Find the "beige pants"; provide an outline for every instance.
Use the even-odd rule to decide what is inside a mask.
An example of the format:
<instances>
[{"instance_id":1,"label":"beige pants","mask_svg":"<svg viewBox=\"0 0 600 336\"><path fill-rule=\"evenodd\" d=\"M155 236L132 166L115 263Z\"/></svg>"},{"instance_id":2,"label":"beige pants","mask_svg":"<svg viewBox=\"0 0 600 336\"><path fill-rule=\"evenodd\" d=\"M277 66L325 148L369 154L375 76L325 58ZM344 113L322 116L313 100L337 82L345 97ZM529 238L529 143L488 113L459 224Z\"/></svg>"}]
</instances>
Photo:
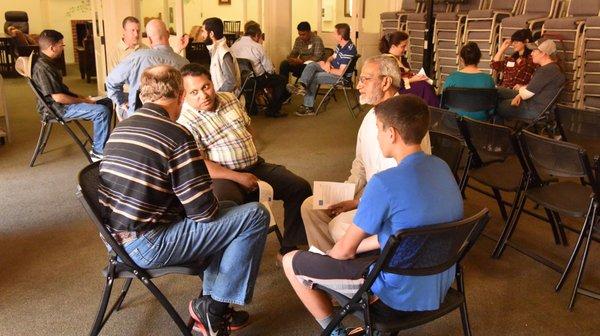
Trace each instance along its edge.
<instances>
[{"instance_id":1,"label":"beige pants","mask_svg":"<svg viewBox=\"0 0 600 336\"><path fill-rule=\"evenodd\" d=\"M356 210L354 210L342 213L332 218L325 210L321 210L313 209L313 195L303 201L301 208L301 214L304 224L309 246L315 246L324 252L331 249L335 243L342 238L353 220Z\"/></svg>"}]
</instances>

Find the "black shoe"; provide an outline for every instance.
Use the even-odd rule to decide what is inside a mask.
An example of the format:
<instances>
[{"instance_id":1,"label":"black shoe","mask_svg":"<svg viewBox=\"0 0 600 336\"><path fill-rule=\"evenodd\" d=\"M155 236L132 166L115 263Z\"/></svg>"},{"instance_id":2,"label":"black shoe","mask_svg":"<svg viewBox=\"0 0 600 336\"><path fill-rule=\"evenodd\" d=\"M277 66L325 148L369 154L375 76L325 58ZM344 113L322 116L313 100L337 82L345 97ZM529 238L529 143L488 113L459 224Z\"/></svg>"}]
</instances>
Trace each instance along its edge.
<instances>
[{"instance_id":1,"label":"black shoe","mask_svg":"<svg viewBox=\"0 0 600 336\"><path fill-rule=\"evenodd\" d=\"M276 113L271 113L266 115L267 117L272 118L279 118L286 117L289 115L285 112L278 112Z\"/></svg>"},{"instance_id":2,"label":"black shoe","mask_svg":"<svg viewBox=\"0 0 600 336\"><path fill-rule=\"evenodd\" d=\"M229 320L227 317L227 313L223 316L219 316L212 314L209 310L209 306L211 302L211 298L202 296L189 302L189 312L191 317L197 322L196 325L200 333L205 336L229 336Z\"/></svg>"}]
</instances>

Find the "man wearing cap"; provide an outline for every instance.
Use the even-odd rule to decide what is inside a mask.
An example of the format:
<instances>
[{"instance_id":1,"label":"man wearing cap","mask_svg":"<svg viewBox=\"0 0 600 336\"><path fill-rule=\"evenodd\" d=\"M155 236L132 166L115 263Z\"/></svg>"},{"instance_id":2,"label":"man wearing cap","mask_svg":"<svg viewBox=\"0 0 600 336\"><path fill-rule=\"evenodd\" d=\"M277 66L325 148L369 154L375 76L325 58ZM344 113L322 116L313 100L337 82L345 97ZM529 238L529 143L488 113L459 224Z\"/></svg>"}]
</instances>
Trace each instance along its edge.
<instances>
[{"instance_id":1,"label":"man wearing cap","mask_svg":"<svg viewBox=\"0 0 600 336\"><path fill-rule=\"evenodd\" d=\"M566 82L566 77L563 71L556 62L556 44L550 39L541 39L533 43L528 43L526 47L532 50L531 55L534 63L539 65L532 77L530 82L526 85L515 85L513 90L499 88L499 101L497 114L504 119L511 119L515 118L526 119L533 119L542 113L560 91Z\"/></svg>"}]
</instances>

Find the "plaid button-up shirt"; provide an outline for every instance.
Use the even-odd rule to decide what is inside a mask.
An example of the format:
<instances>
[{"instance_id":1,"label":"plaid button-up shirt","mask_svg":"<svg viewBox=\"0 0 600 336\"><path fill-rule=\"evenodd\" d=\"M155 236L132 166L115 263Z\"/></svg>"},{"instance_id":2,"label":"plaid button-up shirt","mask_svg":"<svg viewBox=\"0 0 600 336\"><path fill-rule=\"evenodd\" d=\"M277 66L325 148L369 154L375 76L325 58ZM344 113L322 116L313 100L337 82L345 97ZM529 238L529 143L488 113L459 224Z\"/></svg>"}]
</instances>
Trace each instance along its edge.
<instances>
[{"instance_id":1,"label":"plaid button-up shirt","mask_svg":"<svg viewBox=\"0 0 600 336\"><path fill-rule=\"evenodd\" d=\"M204 158L220 164L225 167L234 170L247 168L255 164L258 159L258 154L248 127L251 121L243 106L233 94L228 92L217 92L217 106L216 111L199 111L188 104L184 103L178 122L187 128L193 135Z\"/></svg>"},{"instance_id":2,"label":"plaid button-up shirt","mask_svg":"<svg viewBox=\"0 0 600 336\"><path fill-rule=\"evenodd\" d=\"M310 40L306 42L299 37L296 38L290 55L292 57L310 57L310 59L316 62L322 60L324 53L324 46L323 42L321 38L312 33Z\"/></svg>"},{"instance_id":3,"label":"plaid button-up shirt","mask_svg":"<svg viewBox=\"0 0 600 336\"><path fill-rule=\"evenodd\" d=\"M514 57L510 56L505 57L504 60L498 61L493 61L490 65L492 69L502 73L502 80L499 86L510 88L512 89L516 84L523 85L527 85L529 82L537 66L532 60L531 54L529 57L516 59Z\"/></svg>"}]
</instances>

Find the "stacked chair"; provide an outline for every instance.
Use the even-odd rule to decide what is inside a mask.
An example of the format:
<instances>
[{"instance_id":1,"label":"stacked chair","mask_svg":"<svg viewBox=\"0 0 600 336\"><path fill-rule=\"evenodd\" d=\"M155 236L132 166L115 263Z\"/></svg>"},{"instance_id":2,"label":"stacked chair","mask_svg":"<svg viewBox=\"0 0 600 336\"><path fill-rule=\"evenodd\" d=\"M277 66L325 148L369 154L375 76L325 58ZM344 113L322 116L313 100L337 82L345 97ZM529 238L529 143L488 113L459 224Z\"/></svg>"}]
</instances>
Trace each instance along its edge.
<instances>
[{"instance_id":1,"label":"stacked chair","mask_svg":"<svg viewBox=\"0 0 600 336\"><path fill-rule=\"evenodd\" d=\"M409 49L407 54L407 58L413 69L418 69L423 66L422 61L425 48L424 49L427 30L427 12L421 12L419 13L413 13L406 16L405 30L409 37ZM441 1L439 2L434 2L433 13L434 11L434 17L439 13L447 13L451 8L451 4ZM419 3L423 3L422 8L424 8L424 0L418 0Z\"/></svg>"},{"instance_id":2,"label":"stacked chair","mask_svg":"<svg viewBox=\"0 0 600 336\"><path fill-rule=\"evenodd\" d=\"M580 102L579 106L589 109L596 109L600 110L600 17L590 17L585 20L585 26L583 36L582 51L581 53L582 61L580 81Z\"/></svg>"},{"instance_id":3,"label":"stacked chair","mask_svg":"<svg viewBox=\"0 0 600 336\"><path fill-rule=\"evenodd\" d=\"M508 17L502 20L500 26L500 39L497 43L501 44L503 40L510 39L511 35L516 31L525 28L529 28L532 32L534 36L541 34L542 27L545 21L553 17L558 9L559 0L524 0L523 5L523 10L519 14L512 17Z\"/></svg>"},{"instance_id":4,"label":"stacked chair","mask_svg":"<svg viewBox=\"0 0 600 336\"><path fill-rule=\"evenodd\" d=\"M587 17L599 16L600 8L600 0L570 0L568 8L565 17L550 19L545 22L542 29L542 35L551 38L557 42L557 48L560 52L559 55L564 62L564 66L567 77L567 85L560 100L559 101L566 104L576 105L579 99L579 89L578 85L582 70L581 63L583 28Z\"/></svg>"},{"instance_id":5,"label":"stacked chair","mask_svg":"<svg viewBox=\"0 0 600 336\"><path fill-rule=\"evenodd\" d=\"M395 12L385 12L380 14L381 26L380 33L382 36L387 33L392 32L399 30L405 31L406 27L406 16L413 13L417 13L421 11L421 4L416 1L412 0L406 0L402 2L400 10Z\"/></svg>"}]
</instances>

